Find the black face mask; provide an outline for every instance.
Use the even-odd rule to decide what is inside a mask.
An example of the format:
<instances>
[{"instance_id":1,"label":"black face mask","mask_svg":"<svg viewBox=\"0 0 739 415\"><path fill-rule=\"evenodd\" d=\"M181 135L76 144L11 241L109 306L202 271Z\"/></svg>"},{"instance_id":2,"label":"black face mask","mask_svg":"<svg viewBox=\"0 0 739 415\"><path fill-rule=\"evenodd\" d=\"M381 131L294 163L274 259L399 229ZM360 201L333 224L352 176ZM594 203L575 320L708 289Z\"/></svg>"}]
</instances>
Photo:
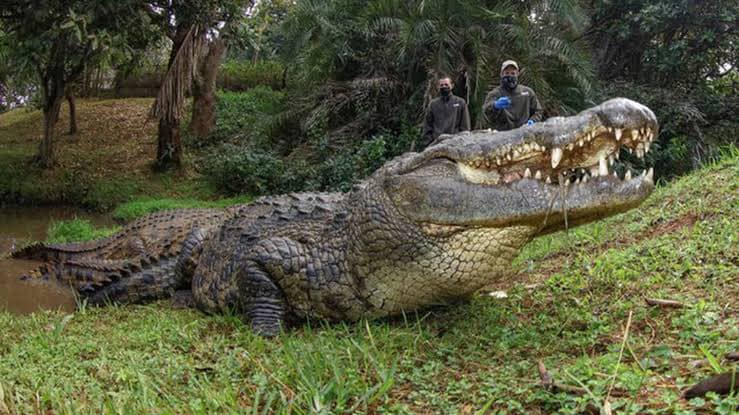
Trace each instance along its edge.
<instances>
[{"instance_id":1,"label":"black face mask","mask_svg":"<svg viewBox=\"0 0 739 415\"><path fill-rule=\"evenodd\" d=\"M445 88L440 88L440 92L441 96L446 97L448 97L451 93L451 89L449 88L443 87Z\"/></svg>"},{"instance_id":2,"label":"black face mask","mask_svg":"<svg viewBox=\"0 0 739 415\"><path fill-rule=\"evenodd\" d=\"M502 77L502 84L506 89L511 90L515 89L517 85L517 76L511 75L507 75Z\"/></svg>"}]
</instances>

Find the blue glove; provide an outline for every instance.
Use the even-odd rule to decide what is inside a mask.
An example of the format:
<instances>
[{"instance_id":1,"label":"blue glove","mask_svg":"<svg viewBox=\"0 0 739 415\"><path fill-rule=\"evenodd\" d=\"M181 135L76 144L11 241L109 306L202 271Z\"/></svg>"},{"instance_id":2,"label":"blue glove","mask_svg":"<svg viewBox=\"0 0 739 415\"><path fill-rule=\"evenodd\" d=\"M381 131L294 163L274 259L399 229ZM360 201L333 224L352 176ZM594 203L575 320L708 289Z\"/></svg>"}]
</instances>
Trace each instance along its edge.
<instances>
[{"instance_id":1,"label":"blue glove","mask_svg":"<svg viewBox=\"0 0 739 415\"><path fill-rule=\"evenodd\" d=\"M531 126L531 125L535 124L535 121L530 119L527 122L527 126Z\"/></svg>"},{"instance_id":2,"label":"blue glove","mask_svg":"<svg viewBox=\"0 0 739 415\"><path fill-rule=\"evenodd\" d=\"M503 96L499 98L494 102L494 108L499 110L502 109L506 109L511 107L511 103L510 98L506 96Z\"/></svg>"}]
</instances>

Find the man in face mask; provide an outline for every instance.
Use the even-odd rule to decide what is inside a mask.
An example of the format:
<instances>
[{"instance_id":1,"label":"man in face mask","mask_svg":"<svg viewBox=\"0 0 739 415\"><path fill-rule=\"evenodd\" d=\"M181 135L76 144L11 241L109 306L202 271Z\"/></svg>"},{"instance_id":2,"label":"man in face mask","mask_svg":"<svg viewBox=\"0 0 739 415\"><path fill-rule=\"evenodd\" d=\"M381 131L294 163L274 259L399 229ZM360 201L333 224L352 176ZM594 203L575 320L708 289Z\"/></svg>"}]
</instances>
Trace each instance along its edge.
<instances>
[{"instance_id":1,"label":"man in face mask","mask_svg":"<svg viewBox=\"0 0 739 415\"><path fill-rule=\"evenodd\" d=\"M534 92L531 88L518 84L518 77L519 67L515 61L508 60L502 63L501 72L501 85L492 90L485 98L483 114L490 127L499 131L510 130L525 125L529 125L542 120L542 108Z\"/></svg>"},{"instance_id":2,"label":"man in face mask","mask_svg":"<svg viewBox=\"0 0 739 415\"><path fill-rule=\"evenodd\" d=\"M470 131L470 119L466 101L452 94L453 84L449 76L443 76L438 83L439 96L431 101L424 123L423 144L425 146L434 141L442 134L453 134L462 131Z\"/></svg>"}]
</instances>

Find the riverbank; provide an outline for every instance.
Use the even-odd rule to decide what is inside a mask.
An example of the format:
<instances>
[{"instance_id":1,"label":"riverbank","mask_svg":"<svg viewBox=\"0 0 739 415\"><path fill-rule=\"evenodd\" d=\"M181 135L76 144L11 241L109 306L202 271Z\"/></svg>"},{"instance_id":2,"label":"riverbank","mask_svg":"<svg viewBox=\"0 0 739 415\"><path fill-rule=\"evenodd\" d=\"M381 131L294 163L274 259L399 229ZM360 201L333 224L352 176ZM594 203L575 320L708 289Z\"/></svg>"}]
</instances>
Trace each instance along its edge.
<instances>
[{"instance_id":1,"label":"riverbank","mask_svg":"<svg viewBox=\"0 0 739 415\"><path fill-rule=\"evenodd\" d=\"M723 160L660 188L639 209L599 222L534 240L513 264L511 281L491 287L497 295L480 294L471 303L406 316L392 321L368 321L332 325L316 322L295 328L271 341L256 337L234 316L209 316L193 310L175 309L166 302L138 306L80 307L76 313L43 312L21 317L0 312L0 409L13 413L145 413L153 410L176 413L446 413L575 414L599 408L607 400L615 414L690 414L731 413L739 398L712 396L687 401L680 398L680 390L710 375L737 367L721 357L739 349L739 252L736 225L739 221L739 155L735 151ZM584 395L548 391L541 387L537 366L541 360L557 382L582 388ZM647 297L679 300L683 308L655 308L644 303Z\"/></svg>"},{"instance_id":2,"label":"riverbank","mask_svg":"<svg viewBox=\"0 0 739 415\"><path fill-rule=\"evenodd\" d=\"M0 114L0 203L15 205L72 205L98 211L109 211L120 204L137 198L212 199L216 197L215 193L200 177L191 158L186 153L183 171L158 173L151 169L156 152L156 122L147 119L147 114L153 100L148 98L102 100L92 99L77 99L78 133L73 136L68 135L69 109L64 103L57 126L55 145L58 163L54 169L41 170L31 163L41 137L43 123L41 111L30 111L23 108Z\"/></svg>"}]
</instances>

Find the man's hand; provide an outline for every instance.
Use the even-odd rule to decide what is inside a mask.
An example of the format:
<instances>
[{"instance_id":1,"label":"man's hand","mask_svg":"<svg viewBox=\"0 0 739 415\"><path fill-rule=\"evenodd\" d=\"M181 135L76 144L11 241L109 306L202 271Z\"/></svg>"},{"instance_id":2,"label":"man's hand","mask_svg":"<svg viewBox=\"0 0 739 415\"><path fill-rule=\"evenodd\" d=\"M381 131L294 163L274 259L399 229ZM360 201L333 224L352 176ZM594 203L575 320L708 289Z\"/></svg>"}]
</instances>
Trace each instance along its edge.
<instances>
[{"instance_id":1,"label":"man's hand","mask_svg":"<svg viewBox=\"0 0 739 415\"><path fill-rule=\"evenodd\" d=\"M511 107L511 103L510 98L506 96L503 96L499 98L494 102L494 108L499 110L502 109L506 109Z\"/></svg>"},{"instance_id":2,"label":"man's hand","mask_svg":"<svg viewBox=\"0 0 739 415\"><path fill-rule=\"evenodd\" d=\"M535 124L535 121L530 119L527 122L527 126L531 126L531 125Z\"/></svg>"}]
</instances>

